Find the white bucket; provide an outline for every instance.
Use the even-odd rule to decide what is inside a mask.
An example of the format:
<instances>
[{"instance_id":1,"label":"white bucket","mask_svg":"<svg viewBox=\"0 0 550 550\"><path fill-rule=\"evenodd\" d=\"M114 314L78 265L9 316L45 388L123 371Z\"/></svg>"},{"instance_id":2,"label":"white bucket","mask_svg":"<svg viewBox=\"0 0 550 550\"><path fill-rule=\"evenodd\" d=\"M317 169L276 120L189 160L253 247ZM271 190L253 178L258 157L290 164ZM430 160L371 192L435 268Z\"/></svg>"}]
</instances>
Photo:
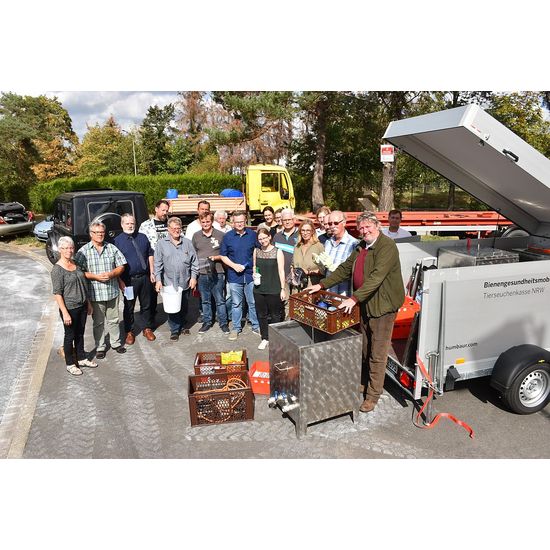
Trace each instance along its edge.
<instances>
[{"instance_id":1,"label":"white bucket","mask_svg":"<svg viewBox=\"0 0 550 550\"><path fill-rule=\"evenodd\" d=\"M161 293L163 301L164 311L167 313L177 313L181 310L181 305L182 295L183 289L179 286L177 290L172 286L163 286Z\"/></svg>"}]
</instances>

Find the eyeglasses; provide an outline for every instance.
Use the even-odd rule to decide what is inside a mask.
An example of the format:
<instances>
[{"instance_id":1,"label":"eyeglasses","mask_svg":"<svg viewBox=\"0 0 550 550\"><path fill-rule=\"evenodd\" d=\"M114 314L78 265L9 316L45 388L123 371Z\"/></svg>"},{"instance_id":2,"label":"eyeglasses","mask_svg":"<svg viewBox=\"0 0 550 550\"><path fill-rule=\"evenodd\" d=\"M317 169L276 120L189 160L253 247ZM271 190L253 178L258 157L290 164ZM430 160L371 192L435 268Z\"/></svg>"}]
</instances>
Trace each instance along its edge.
<instances>
[{"instance_id":1,"label":"eyeglasses","mask_svg":"<svg viewBox=\"0 0 550 550\"><path fill-rule=\"evenodd\" d=\"M344 222L344 220L340 220L336 222L327 222L326 225L333 226L335 226L343 222Z\"/></svg>"}]
</instances>

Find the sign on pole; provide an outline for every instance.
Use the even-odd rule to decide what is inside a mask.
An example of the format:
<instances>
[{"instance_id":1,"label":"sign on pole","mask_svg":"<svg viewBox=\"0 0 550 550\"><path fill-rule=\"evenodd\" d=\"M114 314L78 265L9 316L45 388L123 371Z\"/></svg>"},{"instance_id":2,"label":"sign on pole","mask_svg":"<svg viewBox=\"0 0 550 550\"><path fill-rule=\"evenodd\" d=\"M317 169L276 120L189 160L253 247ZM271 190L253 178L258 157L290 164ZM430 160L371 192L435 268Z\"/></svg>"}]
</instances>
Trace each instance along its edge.
<instances>
[{"instance_id":1,"label":"sign on pole","mask_svg":"<svg viewBox=\"0 0 550 550\"><path fill-rule=\"evenodd\" d=\"M394 146L389 144L385 144L380 146L380 151L381 159L381 163L394 162Z\"/></svg>"}]
</instances>

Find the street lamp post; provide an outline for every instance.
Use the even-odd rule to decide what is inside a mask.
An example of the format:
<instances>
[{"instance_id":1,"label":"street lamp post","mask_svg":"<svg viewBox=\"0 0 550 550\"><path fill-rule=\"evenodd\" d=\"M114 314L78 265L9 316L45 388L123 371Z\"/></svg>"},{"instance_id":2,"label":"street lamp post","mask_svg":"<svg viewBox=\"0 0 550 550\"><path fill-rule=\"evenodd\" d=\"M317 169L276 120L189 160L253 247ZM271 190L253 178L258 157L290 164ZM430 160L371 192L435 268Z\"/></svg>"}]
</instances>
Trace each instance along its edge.
<instances>
[{"instance_id":1,"label":"street lamp post","mask_svg":"<svg viewBox=\"0 0 550 550\"><path fill-rule=\"evenodd\" d=\"M136 158L135 145L135 141L133 133L131 133L125 130L121 129L122 132L127 134L128 135L132 138L132 144L133 156L134 168L135 176L137 176L137 167Z\"/></svg>"}]
</instances>

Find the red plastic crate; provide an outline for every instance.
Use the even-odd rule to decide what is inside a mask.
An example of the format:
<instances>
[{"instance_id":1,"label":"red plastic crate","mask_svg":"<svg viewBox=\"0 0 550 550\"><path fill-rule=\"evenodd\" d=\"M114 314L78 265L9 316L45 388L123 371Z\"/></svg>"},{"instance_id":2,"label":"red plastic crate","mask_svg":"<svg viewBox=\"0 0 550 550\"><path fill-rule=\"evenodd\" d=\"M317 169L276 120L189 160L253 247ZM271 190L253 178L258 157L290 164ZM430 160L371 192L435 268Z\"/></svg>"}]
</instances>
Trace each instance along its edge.
<instances>
[{"instance_id":1,"label":"red plastic crate","mask_svg":"<svg viewBox=\"0 0 550 550\"><path fill-rule=\"evenodd\" d=\"M270 395L270 364L266 361L257 361L252 364L249 373L250 383L254 394Z\"/></svg>"}]
</instances>

